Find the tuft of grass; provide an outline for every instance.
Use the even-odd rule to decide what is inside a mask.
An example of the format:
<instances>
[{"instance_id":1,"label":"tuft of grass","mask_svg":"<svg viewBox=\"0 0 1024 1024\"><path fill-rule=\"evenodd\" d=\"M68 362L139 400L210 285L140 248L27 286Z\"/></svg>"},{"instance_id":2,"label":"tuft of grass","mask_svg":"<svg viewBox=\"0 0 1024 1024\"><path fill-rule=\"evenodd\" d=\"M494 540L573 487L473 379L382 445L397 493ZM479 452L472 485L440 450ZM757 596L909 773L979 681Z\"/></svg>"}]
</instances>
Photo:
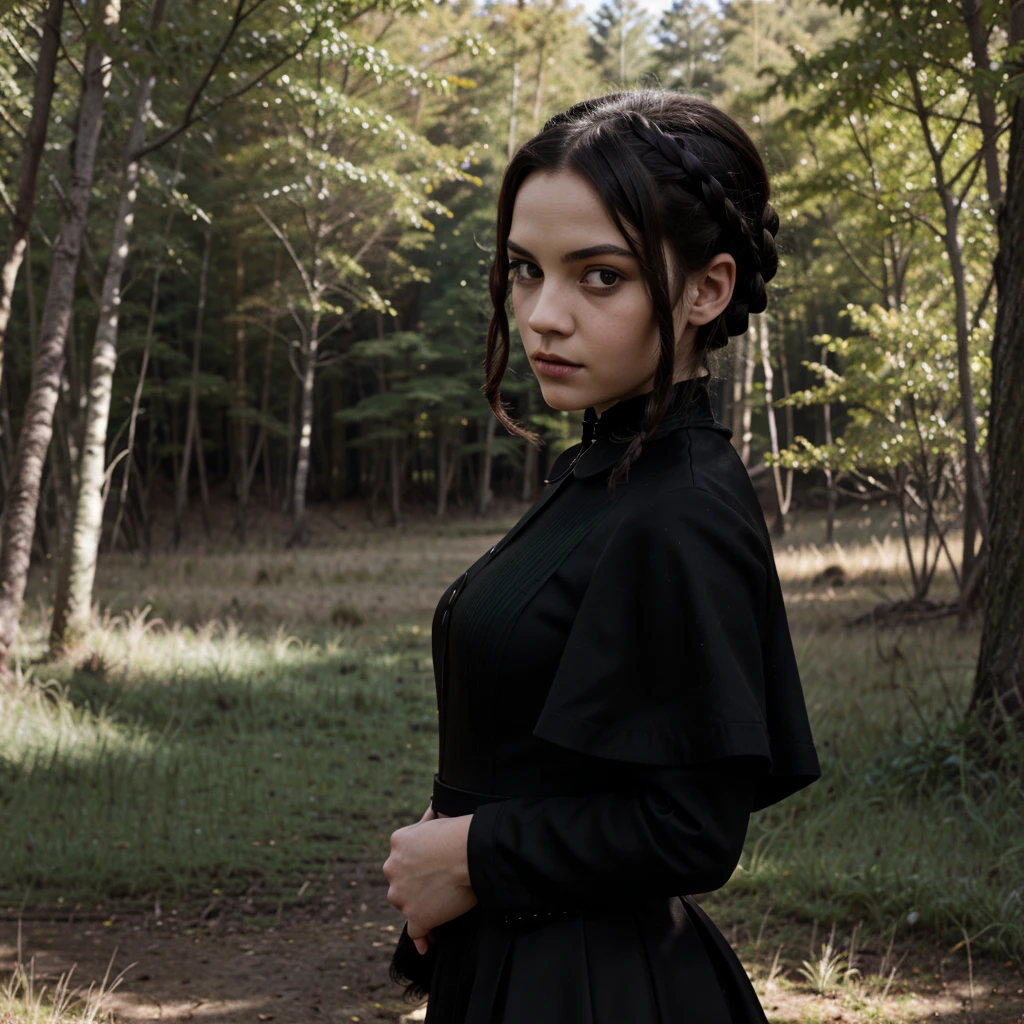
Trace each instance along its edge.
<instances>
[{"instance_id":1,"label":"tuft of grass","mask_svg":"<svg viewBox=\"0 0 1024 1024\"><path fill-rule=\"evenodd\" d=\"M21 929L19 921L17 962L10 975L0 987L0 1023L5 1024L113 1024L114 1016L108 1005L108 998L119 987L131 965L122 970L116 977L111 978L115 952L99 985L93 982L84 988L71 986L75 965L60 975L52 987L37 977L34 956L25 965L21 951Z\"/></svg>"},{"instance_id":2,"label":"tuft of grass","mask_svg":"<svg viewBox=\"0 0 1024 1024\"><path fill-rule=\"evenodd\" d=\"M860 973L853 963L852 949L855 943L855 938L851 939L851 952L847 953L835 948L835 924L826 943L821 945L819 956L810 960L803 960L798 970L816 994L825 995L846 984Z\"/></svg>"}]
</instances>

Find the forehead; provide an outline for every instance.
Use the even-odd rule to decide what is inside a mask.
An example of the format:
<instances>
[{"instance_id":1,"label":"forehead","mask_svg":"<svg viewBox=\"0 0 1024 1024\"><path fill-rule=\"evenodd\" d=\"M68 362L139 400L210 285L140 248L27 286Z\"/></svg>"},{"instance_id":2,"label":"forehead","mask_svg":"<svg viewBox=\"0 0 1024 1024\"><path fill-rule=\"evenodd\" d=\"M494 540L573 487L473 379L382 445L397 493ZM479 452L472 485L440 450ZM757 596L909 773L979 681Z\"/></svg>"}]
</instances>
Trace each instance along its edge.
<instances>
[{"instance_id":1,"label":"forehead","mask_svg":"<svg viewBox=\"0 0 1024 1024\"><path fill-rule=\"evenodd\" d=\"M568 249L607 242L627 246L626 242L609 215L596 189L586 178L572 170L534 171L525 178L517 191L510 230L510 238L531 248Z\"/></svg>"}]
</instances>

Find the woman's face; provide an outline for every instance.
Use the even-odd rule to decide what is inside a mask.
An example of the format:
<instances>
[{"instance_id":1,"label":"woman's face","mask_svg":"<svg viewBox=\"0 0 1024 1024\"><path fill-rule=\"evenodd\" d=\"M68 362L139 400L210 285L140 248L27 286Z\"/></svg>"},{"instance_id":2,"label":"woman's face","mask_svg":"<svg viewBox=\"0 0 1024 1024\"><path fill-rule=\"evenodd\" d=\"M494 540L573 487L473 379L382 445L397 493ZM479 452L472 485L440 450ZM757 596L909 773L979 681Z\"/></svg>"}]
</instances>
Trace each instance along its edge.
<instances>
[{"instance_id":1,"label":"woman's face","mask_svg":"<svg viewBox=\"0 0 1024 1024\"><path fill-rule=\"evenodd\" d=\"M531 172L517 190L508 242L514 317L546 403L558 410L580 410L592 405L598 414L620 400L652 390L660 345L653 304L638 264L591 184L575 171ZM729 254L717 254L700 273L692 275L675 311L677 345L674 380L681 380L698 372L690 363L697 326L716 317L729 303L735 279L735 262ZM672 291L676 290L676 267L666 248ZM544 356L556 356L576 366L572 369L545 361Z\"/></svg>"}]
</instances>

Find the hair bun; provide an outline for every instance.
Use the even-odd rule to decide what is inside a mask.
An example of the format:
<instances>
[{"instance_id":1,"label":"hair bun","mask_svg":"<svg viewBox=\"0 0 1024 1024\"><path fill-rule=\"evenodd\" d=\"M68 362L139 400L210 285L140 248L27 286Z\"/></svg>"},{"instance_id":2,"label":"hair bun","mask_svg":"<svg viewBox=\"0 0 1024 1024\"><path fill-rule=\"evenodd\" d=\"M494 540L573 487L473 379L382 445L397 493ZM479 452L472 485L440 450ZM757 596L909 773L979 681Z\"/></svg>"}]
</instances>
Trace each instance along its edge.
<instances>
[{"instance_id":1,"label":"hair bun","mask_svg":"<svg viewBox=\"0 0 1024 1024\"><path fill-rule=\"evenodd\" d=\"M729 336L744 334L749 328L749 314L763 312L767 307L766 283L776 275L778 267L778 255L775 238L780 225L780 219L773 205L766 201L758 221L748 234L752 258L748 269L739 265L733 300L726 310L726 325Z\"/></svg>"},{"instance_id":2,"label":"hair bun","mask_svg":"<svg viewBox=\"0 0 1024 1024\"><path fill-rule=\"evenodd\" d=\"M766 201L760 220L762 230L761 235L761 276L765 282L771 280L776 274L778 267L778 254L775 240L780 224L778 213L770 202Z\"/></svg>"}]
</instances>

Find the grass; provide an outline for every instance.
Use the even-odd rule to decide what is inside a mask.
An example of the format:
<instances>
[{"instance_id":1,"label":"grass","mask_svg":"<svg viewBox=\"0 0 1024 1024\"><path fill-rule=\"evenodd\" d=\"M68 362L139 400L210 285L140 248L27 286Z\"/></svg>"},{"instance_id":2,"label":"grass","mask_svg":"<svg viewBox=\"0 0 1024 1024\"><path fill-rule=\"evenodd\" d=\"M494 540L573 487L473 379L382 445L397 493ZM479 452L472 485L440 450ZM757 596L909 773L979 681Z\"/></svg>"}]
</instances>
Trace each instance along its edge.
<instances>
[{"instance_id":1,"label":"grass","mask_svg":"<svg viewBox=\"0 0 1024 1024\"><path fill-rule=\"evenodd\" d=\"M0 831L1 899L29 903L180 895L214 887L233 890L253 884L281 886L333 857L365 858L377 852L384 832L421 815L429 797L427 766L436 747L436 713L423 636L415 626L360 642L340 634L321 644L280 633L259 640L234 626L164 627L139 615L110 619L91 639L91 652L81 665L46 666L47 681L28 671L0 698L0 814L19 828Z\"/></svg>"},{"instance_id":2,"label":"grass","mask_svg":"<svg viewBox=\"0 0 1024 1024\"><path fill-rule=\"evenodd\" d=\"M91 983L87 986L73 985L74 967L60 974L52 988L37 977L34 957L24 964L21 954L19 929L19 945L17 959L14 969L0 988L0 1024L108 1024L114 1019L106 1002L123 981L125 970L111 979L111 962L100 984Z\"/></svg>"},{"instance_id":3,"label":"grass","mask_svg":"<svg viewBox=\"0 0 1024 1024\"><path fill-rule=\"evenodd\" d=\"M437 596L453 577L512 524L513 515L497 520L375 531L354 526L327 545L298 552L265 547L243 553L217 548L173 558L106 557L97 593L106 612L75 662L42 663L48 582L38 573L18 653L21 671L0 697L0 842L0 900L9 906L168 899L218 890L289 892L331 858L386 858L390 830L418 819L427 802L436 759L436 719L428 627ZM929 936L1024 965L1024 796L1017 775L989 771L968 756L959 722L970 691L979 638L976 626L959 633L950 619L894 630L845 625L878 602L905 596L902 546L888 530L886 510L841 516L834 548L823 547L821 520L802 521L775 546L824 778L806 791L753 817L740 868L715 901L752 910L770 900L776 914L846 929L858 922L878 933ZM837 944L810 950L806 967L821 984L869 985L852 973ZM815 583L823 569L838 564L846 571L846 586ZM951 580L940 572L935 596L950 592ZM888 969L871 980L875 995L885 987Z\"/></svg>"}]
</instances>

